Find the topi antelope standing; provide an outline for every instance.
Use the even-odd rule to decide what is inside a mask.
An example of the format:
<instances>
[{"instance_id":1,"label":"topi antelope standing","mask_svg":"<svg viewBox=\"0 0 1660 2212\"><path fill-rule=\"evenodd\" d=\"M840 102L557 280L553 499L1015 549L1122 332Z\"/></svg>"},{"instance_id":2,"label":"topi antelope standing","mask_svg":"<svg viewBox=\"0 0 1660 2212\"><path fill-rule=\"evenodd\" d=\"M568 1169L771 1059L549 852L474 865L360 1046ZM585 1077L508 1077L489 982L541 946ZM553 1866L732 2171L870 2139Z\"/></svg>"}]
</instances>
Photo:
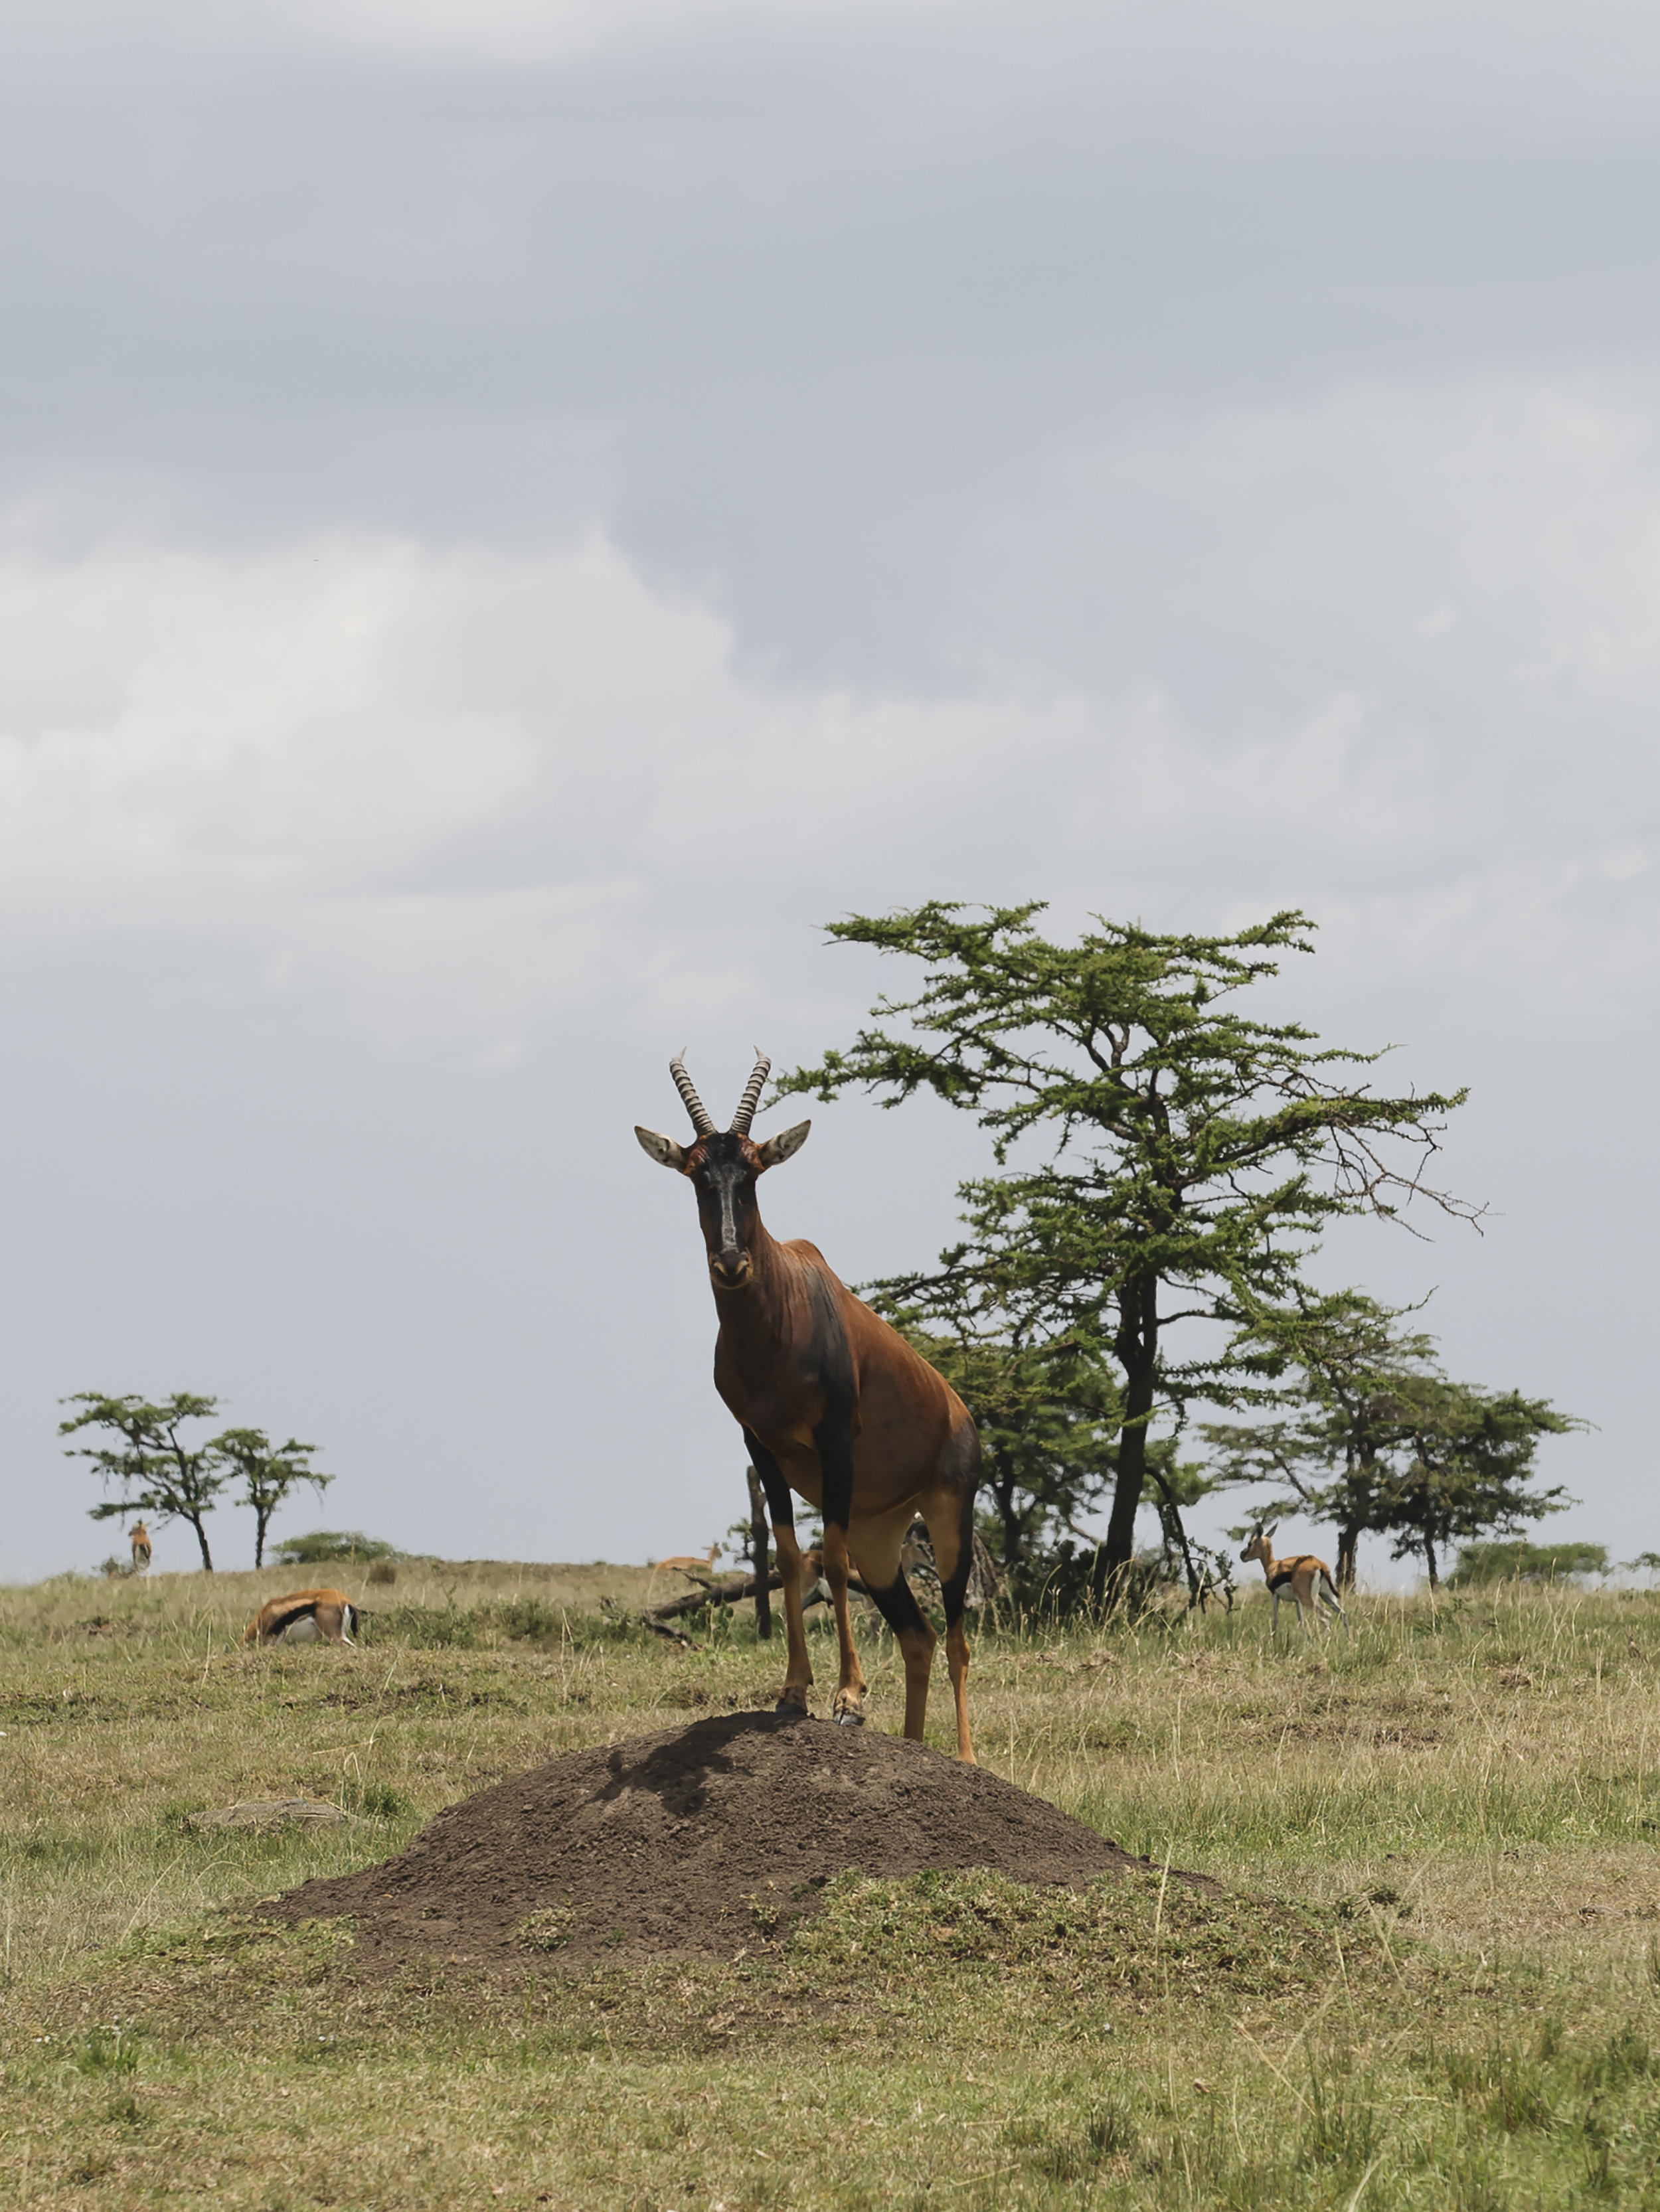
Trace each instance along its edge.
<instances>
[{"instance_id":1,"label":"topi antelope standing","mask_svg":"<svg viewBox=\"0 0 1660 2212\"><path fill-rule=\"evenodd\" d=\"M927 1523L940 1577L960 1759L974 1760L965 1687L970 1655L963 1620L980 1463L978 1433L963 1401L910 1346L843 1285L811 1243L775 1243L760 1219L755 1194L758 1176L800 1151L812 1126L805 1121L757 1145L749 1133L770 1063L760 1054L729 1130L717 1131L677 1054L669 1066L696 1132L690 1146L636 1127L638 1142L654 1160L687 1176L696 1192L720 1327L714 1364L716 1390L739 1425L767 1498L783 1586L789 1661L777 1711L805 1716L812 1678L803 1626L803 1561L794 1528L792 1492L817 1506L824 1521L823 1571L834 1608L841 1660L833 1717L847 1725L862 1723L864 1681L854 1643L847 1586L852 1560L899 1644L906 1670L905 1736L922 1739L935 1635L916 1603L900 1561L906 1533L919 1510Z\"/></svg>"},{"instance_id":2,"label":"topi antelope standing","mask_svg":"<svg viewBox=\"0 0 1660 2212\"><path fill-rule=\"evenodd\" d=\"M1351 1632L1347 1618L1337 1597L1335 1583L1328 1566L1313 1554L1300 1554L1280 1559L1274 1557L1272 1540L1277 1530L1278 1522L1268 1527L1259 1525L1241 1553L1242 1562L1261 1561L1274 1602L1273 1632L1276 1633L1280 1597L1288 1589L1297 1609L1298 1623L1305 1634L1310 1632L1303 1613L1306 1605L1319 1620L1322 1602L1342 1620L1347 1632ZM1329 1631L1329 1620L1323 1625Z\"/></svg>"},{"instance_id":3,"label":"topi antelope standing","mask_svg":"<svg viewBox=\"0 0 1660 2212\"><path fill-rule=\"evenodd\" d=\"M148 1571L151 1562L152 1552L151 1540L145 1523L142 1520L129 1532L131 1554L131 1571L137 1573Z\"/></svg>"}]
</instances>

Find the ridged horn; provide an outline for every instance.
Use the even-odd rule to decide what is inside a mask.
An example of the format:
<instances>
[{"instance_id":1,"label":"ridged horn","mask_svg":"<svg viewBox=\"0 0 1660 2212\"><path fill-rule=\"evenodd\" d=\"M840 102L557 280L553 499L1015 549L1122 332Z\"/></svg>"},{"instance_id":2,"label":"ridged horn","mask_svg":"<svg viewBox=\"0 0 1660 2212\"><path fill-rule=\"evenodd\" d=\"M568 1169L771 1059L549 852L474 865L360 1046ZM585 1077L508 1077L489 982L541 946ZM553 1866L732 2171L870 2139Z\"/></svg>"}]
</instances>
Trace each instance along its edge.
<instances>
[{"instance_id":1,"label":"ridged horn","mask_svg":"<svg viewBox=\"0 0 1660 2212\"><path fill-rule=\"evenodd\" d=\"M753 1117L770 1068L770 1060L757 1047L756 1063L731 1125L731 1132L745 1136L749 1135Z\"/></svg>"},{"instance_id":2,"label":"ridged horn","mask_svg":"<svg viewBox=\"0 0 1660 2212\"><path fill-rule=\"evenodd\" d=\"M715 1125L702 1102L684 1066L684 1048L670 1060L670 1072L687 1109L696 1134L701 1137L714 1133Z\"/></svg>"}]
</instances>

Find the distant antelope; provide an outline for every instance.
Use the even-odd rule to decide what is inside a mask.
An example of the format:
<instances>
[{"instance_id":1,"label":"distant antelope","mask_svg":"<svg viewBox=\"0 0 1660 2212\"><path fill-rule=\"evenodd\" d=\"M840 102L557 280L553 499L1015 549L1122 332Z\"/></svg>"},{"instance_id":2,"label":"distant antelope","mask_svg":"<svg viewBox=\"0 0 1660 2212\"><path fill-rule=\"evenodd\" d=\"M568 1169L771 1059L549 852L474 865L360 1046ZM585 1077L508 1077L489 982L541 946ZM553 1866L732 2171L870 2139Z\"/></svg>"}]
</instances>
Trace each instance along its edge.
<instances>
[{"instance_id":1,"label":"distant antelope","mask_svg":"<svg viewBox=\"0 0 1660 2212\"><path fill-rule=\"evenodd\" d=\"M245 1644L271 1644L283 1640L295 1644L324 1641L355 1649L352 1632L358 1625L356 1609L337 1589L321 1589L291 1593L268 1599L244 1635Z\"/></svg>"},{"instance_id":2,"label":"distant antelope","mask_svg":"<svg viewBox=\"0 0 1660 2212\"><path fill-rule=\"evenodd\" d=\"M698 1579L708 1577L711 1572L721 1548L719 1544L712 1544L705 1556L677 1555L659 1559L652 1563L652 1571L676 1571Z\"/></svg>"},{"instance_id":3,"label":"distant antelope","mask_svg":"<svg viewBox=\"0 0 1660 2212\"><path fill-rule=\"evenodd\" d=\"M1274 1556L1272 1541L1278 1522L1268 1527L1258 1527L1240 1554L1242 1562L1259 1561L1262 1565L1274 1603L1273 1630L1277 1634L1278 1613L1282 1595L1288 1588L1297 1610L1298 1623L1305 1634L1310 1633L1303 1613L1306 1605L1319 1620L1322 1602L1342 1620L1347 1633L1352 1633L1347 1617L1337 1598L1335 1583L1328 1566L1313 1554L1300 1554L1280 1559Z\"/></svg>"},{"instance_id":4,"label":"distant antelope","mask_svg":"<svg viewBox=\"0 0 1660 2212\"><path fill-rule=\"evenodd\" d=\"M129 1533L131 1550L131 1571L136 1573L147 1572L149 1567L152 1555L151 1540L144 1522L141 1520Z\"/></svg>"},{"instance_id":5,"label":"distant antelope","mask_svg":"<svg viewBox=\"0 0 1660 2212\"><path fill-rule=\"evenodd\" d=\"M847 1584L853 1559L904 1656L906 1737L922 1739L935 1636L907 1583L900 1552L914 1515L923 1514L940 1573L960 1759L974 1760L965 1686L970 1655L963 1620L981 1458L976 1429L960 1398L909 1345L841 1284L815 1246L800 1240L775 1243L761 1221L755 1198L757 1177L800 1151L812 1126L805 1121L757 1145L749 1131L771 1063L759 1054L729 1130L717 1131L677 1054L669 1067L696 1134L690 1147L640 1127L635 1134L651 1158L685 1176L695 1188L720 1326L714 1364L716 1389L739 1424L768 1500L783 1589L789 1660L778 1711L806 1715L812 1677L803 1627L802 1560L794 1527L792 1491L809 1500L824 1516L824 1570L835 1611L841 1663L832 1715L845 1725L862 1723L864 1680L854 1641Z\"/></svg>"}]
</instances>

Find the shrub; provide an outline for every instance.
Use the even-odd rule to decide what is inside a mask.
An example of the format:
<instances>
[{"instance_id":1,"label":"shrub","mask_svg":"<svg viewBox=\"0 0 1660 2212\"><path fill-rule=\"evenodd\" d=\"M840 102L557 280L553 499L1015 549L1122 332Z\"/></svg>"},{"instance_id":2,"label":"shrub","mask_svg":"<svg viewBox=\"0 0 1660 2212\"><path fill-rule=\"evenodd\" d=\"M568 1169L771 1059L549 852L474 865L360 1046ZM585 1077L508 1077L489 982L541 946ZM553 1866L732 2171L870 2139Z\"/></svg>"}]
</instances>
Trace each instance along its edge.
<instances>
[{"instance_id":1,"label":"shrub","mask_svg":"<svg viewBox=\"0 0 1660 2212\"><path fill-rule=\"evenodd\" d=\"M1520 1539L1473 1543L1462 1547L1456 1569L1447 1578L1449 1587L1466 1587L1508 1580L1536 1581L1560 1579L1579 1575L1607 1573L1610 1564L1605 1547L1587 1542L1566 1542L1541 1546Z\"/></svg>"},{"instance_id":2,"label":"shrub","mask_svg":"<svg viewBox=\"0 0 1660 2212\"><path fill-rule=\"evenodd\" d=\"M334 1561L396 1559L403 1556L392 1545L356 1531L346 1532L319 1530L283 1540L274 1547L273 1559L283 1565L313 1565Z\"/></svg>"}]
</instances>

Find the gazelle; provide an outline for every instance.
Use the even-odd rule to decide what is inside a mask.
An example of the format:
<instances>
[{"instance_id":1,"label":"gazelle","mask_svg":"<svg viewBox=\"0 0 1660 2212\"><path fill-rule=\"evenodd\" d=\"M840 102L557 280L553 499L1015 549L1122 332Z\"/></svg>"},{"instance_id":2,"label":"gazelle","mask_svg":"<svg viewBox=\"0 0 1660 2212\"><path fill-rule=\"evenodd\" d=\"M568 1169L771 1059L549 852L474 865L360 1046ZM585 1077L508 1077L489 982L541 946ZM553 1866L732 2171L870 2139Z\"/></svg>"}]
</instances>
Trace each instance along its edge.
<instances>
[{"instance_id":1,"label":"gazelle","mask_svg":"<svg viewBox=\"0 0 1660 2212\"><path fill-rule=\"evenodd\" d=\"M149 1571L152 1555L151 1540L145 1523L141 1519L129 1533L131 1553L131 1571L137 1573Z\"/></svg>"},{"instance_id":2,"label":"gazelle","mask_svg":"<svg viewBox=\"0 0 1660 2212\"><path fill-rule=\"evenodd\" d=\"M651 1563L652 1571L676 1571L696 1579L702 1579L710 1574L721 1548L719 1544L711 1544L706 1555L677 1555L658 1559Z\"/></svg>"},{"instance_id":3,"label":"gazelle","mask_svg":"<svg viewBox=\"0 0 1660 2212\"><path fill-rule=\"evenodd\" d=\"M355 1649L352 1632L357 1626L356 1610L341 1591L331 1588L295 1592L268 1599L245 1633L245 1644L271 1644L283 1640L295 1644L324 1641Z\"/></svg>"},{"instance_id":4,"label":"gazelle","mask_svg":"<svg viewBox=\"0 0 1660 2212\"><path fill-rule=\"evenodd\" d=\"M1280 1559L1274 1554L1272 1540L1277 1530L1278 1522L1268 1527L1259 1525L1240 1554L1242 1562L1261 1561L1274 1602L1273 1632L1277 1633L1278 1613L1282 1595L1289 1589L1297 1610L1298 1623L1305 1634L1310 1633L1303 1611L1306 1605L1319 1620L1322 1603L1342 1620L1347 1633L1352 1633L1347 1615L1337 1597L1335 1583L1328 1566L1313 1554L1302 1554ZM1329 1620L1323 1623L1329 1632Z\"/></svg>"},{"instance_id":5,"label":"gazelle","mask_svg":"<svg viewBox=\"0 0 1660 2212\"><path fill-rule=\"evenodd\" d=\"M789 1660L778 1711L806 1716L812 1677L803 1627L802 1559L794 1524L793 1491L818 1507L824 1520L824 1569L836 1615L841 1665L832 1716L845 1725L862 1723L864 1680L854 1646L847 1589L852 1559L900 1646L906 1669L905 1736L922 1739L935 1636L906 1581L900 1554L907 1529L919 1510L927 1525L941 1580L960 1759L974 1760L966 1694L970 1653L963 1620L980 1464L978 1433L963 1401L907 1342L843 1286L811 1243L775 1243L757 1214L757 1180L801 1149L812 1125L805 1121L757 1145L749 1130L771 1063L759 1054L729 1130L717 1131L677 1054L669 1066L696 1133L690 1146L640 1127L635 1133L648 1155L694 1184L719 1322L714 1366L716 1390L742 1427L750 1456L765 1491L783 1586Z\"/></svg>"}]
</instances>

